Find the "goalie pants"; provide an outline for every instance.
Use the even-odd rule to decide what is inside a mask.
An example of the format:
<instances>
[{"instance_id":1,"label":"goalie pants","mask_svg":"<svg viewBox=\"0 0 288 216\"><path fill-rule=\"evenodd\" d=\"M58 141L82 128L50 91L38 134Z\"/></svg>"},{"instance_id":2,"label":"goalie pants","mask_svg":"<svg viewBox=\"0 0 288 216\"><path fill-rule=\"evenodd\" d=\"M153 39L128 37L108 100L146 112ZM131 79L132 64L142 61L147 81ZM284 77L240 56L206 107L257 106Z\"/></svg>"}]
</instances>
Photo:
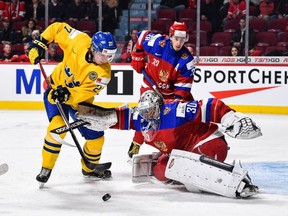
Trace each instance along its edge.
<instances>
[{"instance_id":1,"label":"goalie pants","mask_svg":"<svg viewBox=\"0 0 288 216\"><path fill-rule=\"evenodd\" d=\"M52 104L48 101L47 96L50 90L46 90L44 94L44 103L46 111L47 116L50 122L47 130L42 151L42 166L49 169L53 169L60 152L62 144L54 140L50 134L51 130L65 125L65 123L61 116L59 111L56 105ZM85 139L86 141L84 145L83 150L85 156L91 163L98 164L101 156L102 148L104 141L104 132L100 132L91 130L85 127L79 127L78 129L81 134ZM61 104L63 109L68 120L70 115L74 121L76 120L75 115L77 111L70 106L65 104ZM86 167L83 161L81 159L82 168L87 172L93 171ZM62 140L67 135L65 134L61 134Z\"/></svg>"}]
</instances>

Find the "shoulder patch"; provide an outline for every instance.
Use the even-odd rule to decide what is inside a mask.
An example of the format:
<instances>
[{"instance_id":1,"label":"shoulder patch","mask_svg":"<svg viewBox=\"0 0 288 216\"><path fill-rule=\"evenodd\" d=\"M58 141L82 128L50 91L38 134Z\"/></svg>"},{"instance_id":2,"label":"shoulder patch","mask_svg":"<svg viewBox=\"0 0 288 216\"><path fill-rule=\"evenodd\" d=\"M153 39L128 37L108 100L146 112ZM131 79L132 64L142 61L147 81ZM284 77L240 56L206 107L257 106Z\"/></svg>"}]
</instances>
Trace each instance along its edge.
<instances>
[{"instance_id":1,"label":"shoulder patch","mask_svg":"<svg viewBox=\"0 0 288 216\"><path fill-rule=\"evenodd\" d=\"M93 81L94 81L98 78L98 74L94 71L89 72L89 76L88 74L90 80Z\"/></svg>"}]
</instances>

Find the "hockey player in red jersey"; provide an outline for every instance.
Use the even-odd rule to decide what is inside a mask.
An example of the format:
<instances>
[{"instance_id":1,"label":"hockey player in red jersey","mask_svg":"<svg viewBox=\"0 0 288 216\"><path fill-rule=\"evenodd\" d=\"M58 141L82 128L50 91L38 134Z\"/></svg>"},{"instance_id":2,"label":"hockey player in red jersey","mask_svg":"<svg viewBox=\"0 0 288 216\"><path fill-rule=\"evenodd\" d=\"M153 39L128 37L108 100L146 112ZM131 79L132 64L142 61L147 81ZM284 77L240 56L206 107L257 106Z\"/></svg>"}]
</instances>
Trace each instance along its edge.
<instances>
[{"instance_id":1,"label":"hockey player in red jersey","mask_svg":"<svg viewBox=\"0 0 288 216\"><path fill-rule=\"evenodd\" d=\"M131 65L136 72L141 73L144 68L149 77L154 83L165 99L173 99L175 98L189 100L193 99L191 92L191 90L194 74L193 56L183 44L189 40L189 31L187 25L183 22L174 22L169 29L169 37L166 35L154 34L148 30L140 32L139 31L138 40L135 46L135 49L132 53L132 60ZM143 136L139 133L135 133L134 137L128 152L129 157L139 152L139 147L144 141ZM143 83L140 90L140 94L152 88L151 86L145 77L143 79ZM148 58L147 65L145 59Z\"/></svg>"},{"instance_id":2,"label":"hockey player in red jersey","mask_svg":"<svg viewBox=\"0 0 288 216\"><path fill-rule=\"evenodd\" d=\"M250 139L258 137L262 135L260 129L251 118L233 110L222 101L215 98L211 98L204 100L185 101L177 99L175 100L167 99L163 101L154 91L148 89L141 97L137 107L132 108L124 107L106 110L92 105L79 105L78 113L76 116L90 123L89 129L101 131L110 127L115 129L126 130L132 129L139 133L143 134L145 143L154 147L160 151L163 155L159 157L157 162L153 168L153 173L158 180L163 181L167 181L168 177L164 174L169 157L172 151L176 149L185 152L184 154L204 155L215 160L220 165L225 161L228 150L228 145L224 137L224 133L234 138L245 139ZM232 197L236 196L235 191L225 192L220 188L217 193L221 195ZM204 190L209 191L214 187L213 183ZM247 173L245 172L237 179L246 178ZM248 176L244 184L251 185ZM242 169L238 167L235 172L242 173ZM257 188L252 187L253 195ZM206 174L199 170L201 176ZM243 186L238 192L242 193ZM189 165L185 164L189 168Z\"/></svg>"}]
</instances>

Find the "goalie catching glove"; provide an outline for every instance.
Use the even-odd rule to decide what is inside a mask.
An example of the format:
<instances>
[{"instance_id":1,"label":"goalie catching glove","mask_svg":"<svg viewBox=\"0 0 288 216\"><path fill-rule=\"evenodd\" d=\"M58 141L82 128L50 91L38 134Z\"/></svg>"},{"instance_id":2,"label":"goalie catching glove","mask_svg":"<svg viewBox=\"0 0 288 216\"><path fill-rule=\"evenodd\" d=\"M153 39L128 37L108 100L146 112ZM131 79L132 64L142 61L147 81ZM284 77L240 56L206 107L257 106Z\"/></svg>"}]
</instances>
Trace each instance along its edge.
<instances>
[{"instance_id":1,"label":"goalie catching glove","mask_svg":"<svg viewBox=\"0 0 288 216\"><path fill-rule=\"evenodd\" d=\"M31 63L31 64L35 64L39 63L41 59L43 59L45 54L45 50L47 50L48 49L47 44L48 46L48 41L40 35L41 36L37 36L30 46L29 46L27 50L27 54Z\"/></svg>"},{"instance_id":2,"label":"goalie catching glove","mask_svg":"<svg viewBox=\"0 0 288 216\"><path fill-rule=\"evenodd\" d=\"M228 135L234 138L243 139L249 139L256 138L260 136L262 136L261 130L252 119L239 112L237 112L231 111L227 113L222 117L221 122L220 130L224 132Z\"/></svg>"},{"instance_id":3,"label":"goalie catching glove","mask_svg":"<svg viewBox=\"0 0 288 216\"><path fill-rule=\"evenodd\" d=\"M51 90L51 99L55 101L55 102L57 101L62 104L63 103L67 102L69 100L70 94L69 89L68 91L67 87L58 86L56 90Z\"/></svg>"}]
</instances>

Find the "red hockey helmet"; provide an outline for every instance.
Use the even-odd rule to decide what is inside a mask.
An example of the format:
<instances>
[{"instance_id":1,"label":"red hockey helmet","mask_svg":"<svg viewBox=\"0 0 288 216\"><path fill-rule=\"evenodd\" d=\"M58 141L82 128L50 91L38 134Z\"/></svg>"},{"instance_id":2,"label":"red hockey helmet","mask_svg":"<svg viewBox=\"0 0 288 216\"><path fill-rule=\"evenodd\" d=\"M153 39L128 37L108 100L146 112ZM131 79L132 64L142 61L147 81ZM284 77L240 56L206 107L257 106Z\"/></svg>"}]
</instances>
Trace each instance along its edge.
<instances>
[{"instance_id":1,"label":"red hockey helmet","mask_svg":"<svg viewBox=\"0 0 288 216\"><path fill-rule=\"evenodd\" d=\"M170 37L174 35L174 36L179 37L186 38L188 41L189 31L189 30L187 26L184 22L177 22L175 21L171 26L169 30L170 36Z\"/></svg>"}]
</instances>

